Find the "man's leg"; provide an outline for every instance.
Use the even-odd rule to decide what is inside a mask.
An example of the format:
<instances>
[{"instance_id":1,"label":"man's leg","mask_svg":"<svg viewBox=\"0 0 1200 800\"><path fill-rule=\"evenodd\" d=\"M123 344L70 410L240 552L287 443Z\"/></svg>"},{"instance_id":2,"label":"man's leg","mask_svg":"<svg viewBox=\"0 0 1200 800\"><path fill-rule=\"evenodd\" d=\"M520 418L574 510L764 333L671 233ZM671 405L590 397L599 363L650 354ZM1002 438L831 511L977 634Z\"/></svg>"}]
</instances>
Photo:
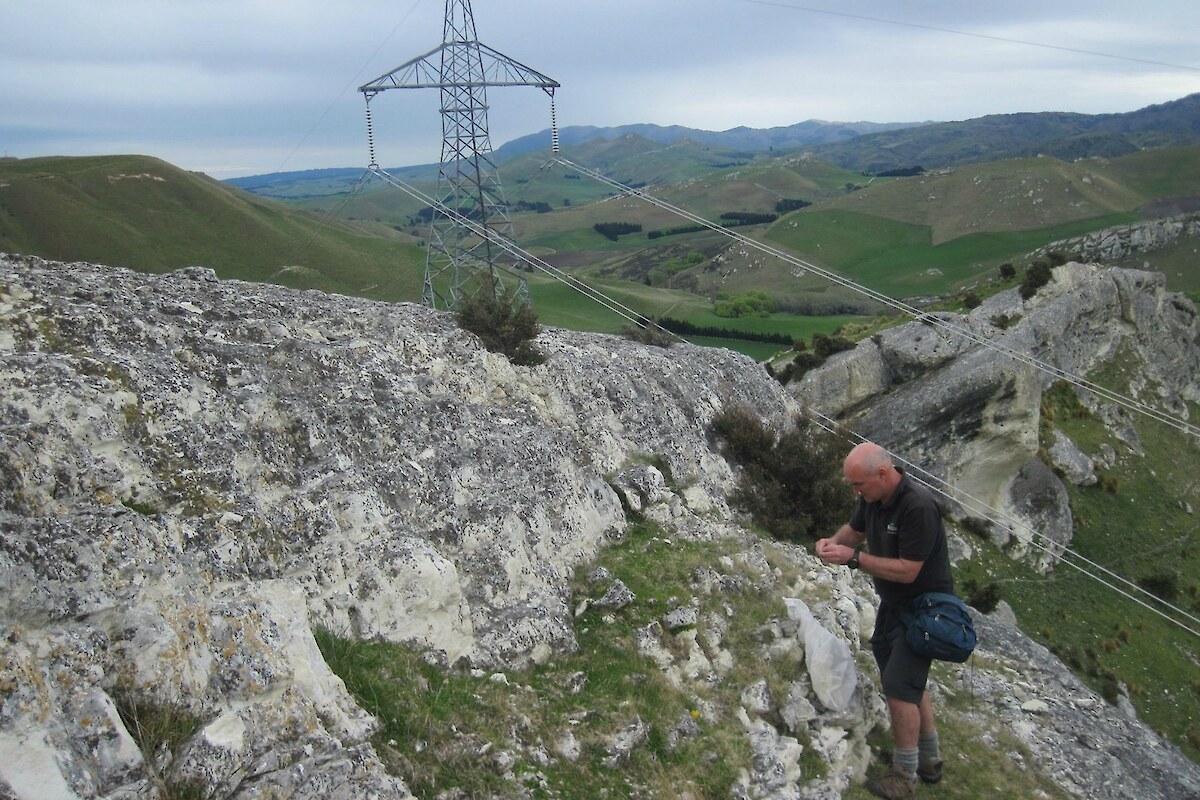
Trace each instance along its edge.
<instances>
[{"instance_id":1,"label":"man's leg","mask_svg":"<svg viewBox=\"0 0 1200 800\"><path fill-rule=\"evenodd\" d=\"M928 694L926 693L920 705L889 697L887 700L896 749L910 749L917 748L919 735L923 727L925 707L929 705ZM932 714L930 710L930 719L932 722Z\"/></svg>"},{"instance_id":2,"label":"man's leg","mask_svg":"<svg viewBox=\"0 0 1200 800\"><path fill-rule=\"evenodd\" d=\"M927 783L938 783L942 777L942 761L940 751L940 741L933 714L930 694L926 691L920 704L920 731L918 741L918 766L917 773L921 780Z\"/></svg>"},{"instance_id":3,"label":"man's leg","mask_svg":"<svg viewBox=\"0 0 1200 800\"><path fill-rule=\"evenodd\" d=\"M867 789L874 794L887 800L907 800L914 797L918 779L917 772L919 756L918 741L921 717L919 704L905 701L892 697L886 697L891 720L894 744L891 770L867 783Z\"/></svg>"},{"instance_id":4,"label":"man's leg","mask_svg":"<svg viewBox=\"0 0 1200 800\"><path fill-rule=\"evenodd\" d=\"M928 691L923 694L921 702L919 706L920 716L920 732L925 733L937 731L932 706L931 697Z\"/></svg>"}]
</instances>

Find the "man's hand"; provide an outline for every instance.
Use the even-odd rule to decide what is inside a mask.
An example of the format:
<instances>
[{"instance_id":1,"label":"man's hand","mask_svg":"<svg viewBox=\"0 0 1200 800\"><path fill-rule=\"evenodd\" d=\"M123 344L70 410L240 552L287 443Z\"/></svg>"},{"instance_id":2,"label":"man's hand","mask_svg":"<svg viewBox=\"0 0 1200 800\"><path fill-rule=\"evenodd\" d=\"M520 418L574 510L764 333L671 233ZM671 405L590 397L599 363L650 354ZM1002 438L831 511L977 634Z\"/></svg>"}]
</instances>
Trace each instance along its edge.
<instances>
[{"instance_id":1,"label":"man's hand","mask_svg":"<svg viewBox=\"0 0 1200 800\"><path fill-rule=\"evenodd\" d=\"M816 547L816 555L824 562L836 565L845 565L853 555L854 548L840 544L829 538L817 540Z\"/></svg>"}]
</instances>

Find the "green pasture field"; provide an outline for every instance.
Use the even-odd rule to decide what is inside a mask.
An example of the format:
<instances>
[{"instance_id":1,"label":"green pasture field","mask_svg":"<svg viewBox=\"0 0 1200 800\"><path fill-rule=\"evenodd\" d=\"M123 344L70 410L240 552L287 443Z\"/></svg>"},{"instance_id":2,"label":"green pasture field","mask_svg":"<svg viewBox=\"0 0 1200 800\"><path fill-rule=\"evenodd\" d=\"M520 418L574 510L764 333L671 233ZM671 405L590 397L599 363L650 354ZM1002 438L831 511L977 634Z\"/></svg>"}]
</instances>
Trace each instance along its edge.
<instances>
[{"instance_id":1,"label":"green pasture field","mask_svg":"<svg viewBox=\"0 0 1200 800\"><path fill-rule=\"evenodd\" d=\"M589 285L635 312L651 319L670 317L702 327L715 327L757 334L780 334L795 339L810 339L814 333L831 334L845 324L860 321L864 318L844 315L814 317L777 313L764 318L728 318L716 316L707 300L685 292L653 288L639 284L615 281L587 281ZM632 323L626 318L561 282L540 278L530 280L529 288L540 323L547 326L605 333L618 333ZM723 347L749 355L759 361L765 360L789 346L742 339L702 336L687 336L688 341L706 346Z\"/></svg>"},{"instance_id":2,"label":"green pasture field","mask_svg":"<svg viewBox=\"0 0 1200 800\"><path fill-rule=\"evenodd\" d=\"M1189 147L1149 149L1130 154L1106 163L1106 170L1117 179L1135 189L1148 198L1160 198L1193 196L1200 192L1200 147Z\"/></svg>"},{"instance_id":3,"label":"green pasture field","mask_svg":"<svg viewBox=\"0 0 1200 800\"><path fill-rule=\"evenodd\" d=\"M795 225L777 223L768 233L767 238L865 286L893 297L949 294L1003 264L1053 241L1080 235L1099 228L1128 223L1139 218L1134 214L1115 214L1036 230L973 234L937 245L933 244L929 228L848 211L812 211L788 217Z\"/></svg>"},{"instance_id":4,"label":"green pasture field","mask_svg":"<svg viewBox=\"0 0 1200 800\"><path fill-rule=\"evenodd\" d=\"M1136 269L1148 269L1165 274L1167 290L1186 293L1195 301L1200 302L1200 241L1190 238L1186 238L1165 247L1146 253L1135 253L1120 262L1120 266Z\"/></svg>"}]
</instances>

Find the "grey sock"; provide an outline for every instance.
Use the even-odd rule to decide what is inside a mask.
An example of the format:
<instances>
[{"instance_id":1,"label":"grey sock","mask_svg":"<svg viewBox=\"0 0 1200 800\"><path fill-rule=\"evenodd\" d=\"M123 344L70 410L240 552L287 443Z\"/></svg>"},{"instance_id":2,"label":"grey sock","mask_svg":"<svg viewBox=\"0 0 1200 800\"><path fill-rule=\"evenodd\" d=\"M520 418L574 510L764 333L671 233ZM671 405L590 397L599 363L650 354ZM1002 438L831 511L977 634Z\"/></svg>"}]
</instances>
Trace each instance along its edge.
<instances>
[{"instance_id":1,"label":"grey sock","mask_svg":"<svg viewBox=\"0 0 1200 800\"><path fill-rule=\"evenodd\" d=\"M915 776L917 770L919 749L917 748L895 748L893 755L893 765L897 768L911 775Z\"/></svg>"},{"instance_id":2,"label":"grey sock","mask_svg":"<svg viewBox=\"0 0 1200 800\"><path fill-rule=\"evenodd\" d=\"M939 735L936 729L929 732L921 732L919 738L918 746L919 752L919 762L925 764L932 764L941 760Z\"/></svg>"}]
</instances>

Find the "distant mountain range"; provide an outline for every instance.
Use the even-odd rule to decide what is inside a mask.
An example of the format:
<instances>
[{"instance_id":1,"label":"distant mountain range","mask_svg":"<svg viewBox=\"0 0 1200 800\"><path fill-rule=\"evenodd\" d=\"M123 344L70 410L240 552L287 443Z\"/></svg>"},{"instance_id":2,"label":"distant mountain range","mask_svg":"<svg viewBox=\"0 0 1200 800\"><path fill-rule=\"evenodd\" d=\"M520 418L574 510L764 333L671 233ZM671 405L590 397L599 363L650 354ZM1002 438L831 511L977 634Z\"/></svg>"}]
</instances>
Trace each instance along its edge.
<instances>
[{"instance_id":1,"label":"distant mountain range","mask_svg":"<svg viewBox=\"0 0 1200 800\"><path fill-rule=\"evenodd\" d=\"M764 129L740 127L718 132L685 127L636 124L609 127L571 126L559 130L561 144L571 147L598 140L616 140L632 136L665 145L687 141L702 146L718 148L733 156L778 155L791 151L808 151L842 168L871 173L921 166L927 169L1014 158L1049 156L1068 161L1089 157L1119 157L1142 149L1200 144L1200 92L1180 99L1125 113L1092 115L1060 112L1036 112L985 116L964 121L895 123L806 121L794 125ZM311 179L354 180L362 173L362 168L338 168L231 178L228 183L256 193L271 194L269 186ZM506 143L495 151L496 161L503 163L548 147L551 132L547 129ZM430 169L432 164L401 168L419 174Z\"/></svg>"},{"instance_id":2,"label":"distant mountain range","mask_svg":"<svg viewBox=\"0 0 1200 800\"><path fill-rule=\"evenodd\" d=\"M613 127L571 126L559 130L559 141L565 145L577 145L596 139L619 139L631 134L661 144L668 144L688 140L698 144L757 153L794 150L816 145L843 142L867 135L933 124L928 122L890 123L858 122L831 122L819 120L809 120L795 125L760 129L742 126L719 132L676 126L662 126L651 124L633 124ZM507 142L495 152L501 161L546 147L550 134L549 129Z\"/></svg>"}]
</instances>

